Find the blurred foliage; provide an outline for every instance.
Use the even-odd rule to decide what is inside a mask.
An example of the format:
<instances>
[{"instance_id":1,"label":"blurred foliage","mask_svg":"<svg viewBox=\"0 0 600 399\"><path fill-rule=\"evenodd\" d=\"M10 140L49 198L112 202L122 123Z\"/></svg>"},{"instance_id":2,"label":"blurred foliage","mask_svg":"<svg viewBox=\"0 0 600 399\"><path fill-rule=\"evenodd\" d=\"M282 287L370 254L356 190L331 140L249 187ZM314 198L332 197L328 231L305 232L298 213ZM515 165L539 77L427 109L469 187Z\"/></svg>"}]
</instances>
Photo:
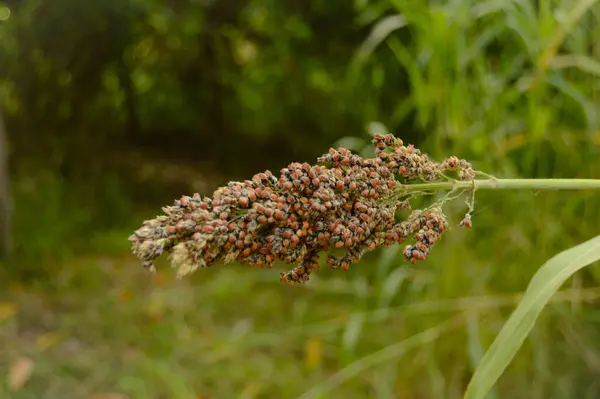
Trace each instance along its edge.
<instances>
[{"instance_id":1,"label":"blurred foliage","mask_svg":"<svg viewBox=\"0 0 600 399\"><path fill-rule=\"evenodd\" d=\"M321 271L320 279L302 288L278 286L275 272L246 271L235 266L200 272L187 282L151 281L131 258L122 260L128 233L174 198L197 190L206 194L229 179L242 179L267 168L277 170L293 160L311 161L337 143L365 152L370 132L386 130L427 150L435 159L454 154L472 160L477 168L502 177L600 177L600 42L600 6L594 1L472 0L430 1L313 0L278 2L271 0L94 0L10 0L0 12L0 97L8 134L15 213L13 227L16 260L4 268L8 287L0 295L0 371L18 370L22 387L14 397L91 397L95 393L119 391L132 398L296 397L347 367L361 367L364 357L433 327L437 338L343 381L328 397L460 398L471 373L536 268L558 251L598 234L600 196L593 193L478 193L473 232L451 231L423 266L405 265L394 248L371 255L348 274ZM572 279L552 308L545 311L532 336L496 389L496 398L594 398L600 396L597 291L600 270L594 267ZM444 321L460 317L460 328L446 331ZM462 216L464 204L456 204L456 223Z\"/></svg>"}]
</instances>

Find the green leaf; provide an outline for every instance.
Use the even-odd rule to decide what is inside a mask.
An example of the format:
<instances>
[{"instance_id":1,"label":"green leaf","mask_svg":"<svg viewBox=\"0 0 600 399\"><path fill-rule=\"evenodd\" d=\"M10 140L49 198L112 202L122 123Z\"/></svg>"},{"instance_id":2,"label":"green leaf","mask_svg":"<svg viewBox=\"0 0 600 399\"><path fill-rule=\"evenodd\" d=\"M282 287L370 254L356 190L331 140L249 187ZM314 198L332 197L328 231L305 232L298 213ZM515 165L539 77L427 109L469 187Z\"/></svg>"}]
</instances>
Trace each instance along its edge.
<instances>
[{"instance_id":1,"label":"green leaf","mask_svg":"<svg viewBox=\"0 0 600 399\"><path fill-rule=\"evenodd\" d=\"M459 68L463 69L471 62L481 56L489 45L500 36L504 28L502 25L498 24L487 27L473 40L471 47L470 45L464 53L460 54Z\"/></svg>"},{"instance_id":2,"label":"green leaf","mask_svg":"<svg viewBox=\"0 0 600 399\"><path fill-rule=\"evenodd\" d=\"M420 125L425 126L429 120L431 111L429 94L426 77L421 71L415 58L409 49L398 39L398 38L390 37L387 43L389 47L392 51L396 58L403 67L408 75L412 90L411 98L418 112L417 117Z\"/></svg>"},{"instance_id":3,"label":"green leaf","mask_svg":"<svg viewBox=\"0 0 600 399\"><path fill-rule=\"evenodd\" d=\"M505 0L489 0L485 1L481 1L477 3L472 7L471 11L473 18L478 19L484 17L488 15L501 12L505 9Z\"/></svg>"},{"instance_id":4,"label":"green leaf","mask_svg":"<svg viewBox=\"0 0 600 399\"><path fill-rule=\"evenodd\" d=\"M525 48L532 59L535 59L540 47L540 39L538 35L536 23L535 12L526 2L518 1L510 1L512 2L507 2L505 11L506 15L506 26L510 29L520 38L525 45Z\"/></svg>"},{"instance_id":5,"label":"green leaf","mask_svg":"<svg viewBox=\"0 0 600 399\"><path fill-rule=\"evenodd\" d=\"M564 40L567 35L582 17L587 12L591 9L598 0L581 0L576 4L571 6L568 12L557 13L557 19L559 19L559 24L548 44L548 49L557 49Z\"/></svg>"},{"instance_id":6,"label":"green leaf","mask_svg":"<svg viewBox=\"0 0 600 399\"><path fill-rule=\"evenodd\" d=\"M594 102L588 100L579 87L563 78L559 73L551 73L545 78L545 82L553 86L576 102L582 108L587 124L589 133L592 134L597 130L596 108Z\"/></svg>"},{"instance_id":7,"label":"green leaf","mask_svg":"<svg viewBox=\"0 0 600 399\"><path fill-rule=\"evenodd\" d=\"M403 15L397 14L384 17L374 25L370 34L362 43L354 56L348 69L348 73L347 78L349 82L357 82L362 72L363 66L379 45L389 38L392 33L397 30L406 26L407 22Z\"/></svg>"},{"instance_id":8,"label":"green leaf","mask_svg":"<svg viewBox=\"0 0 600 399\"><path fill-rule=\"evenodd\" d=\"M387 16L375 24L370 34L367 38L361 45L356 55L356 61L361 62L368 58L381 43L388 38L391 33L407 25L406 19L400 14Z\"/></svg>"},{"instance_id":9,"label":"green leaf","mask_svg":"<svg viewBox=\"0 0 600 399\"><path fill-rule=\"evenodd\" d=\"M557 254L543 265L533 277L521 301L502 329L478 366L467 388L464 399L483 399L510 363L532 329L538 317L555 292L560 288L563 283L579 270L600 259L600 235L583 243Z\"/></svg>"},{"instance_id":10,"label":"green leaf","mask_svg":"<svg viewBox=\"0 0 600 399\"><path fill-rule=\"evenodd\" d=\"M551 60L550 65L551 67L556 69L569 68L576 68L582 71L590 74L595 75L600 77L600 62L592 58L582 54L572 54L568 55L564 55L556 56Z\"/></svg>"}]
</instances>

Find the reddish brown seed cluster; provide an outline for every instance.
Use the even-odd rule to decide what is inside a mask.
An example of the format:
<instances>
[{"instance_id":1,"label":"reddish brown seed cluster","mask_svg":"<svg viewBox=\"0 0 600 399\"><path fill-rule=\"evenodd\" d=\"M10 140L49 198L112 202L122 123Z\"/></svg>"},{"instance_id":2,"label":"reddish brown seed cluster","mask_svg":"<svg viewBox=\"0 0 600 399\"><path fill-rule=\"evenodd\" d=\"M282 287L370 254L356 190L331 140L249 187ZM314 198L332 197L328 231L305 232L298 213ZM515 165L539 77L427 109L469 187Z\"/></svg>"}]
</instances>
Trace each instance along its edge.
<instances>
[{"instance_id":1,"label":"reddish brown seed cluster","mask_svg":"<svg viewBox=\"0 0 600 399\"><path fill-rule=\"evenodd\" d=\"M415 237L417 242L413 245L407 245L403 250L404 257L412 263L416 263L417 260L424 260L430 253L432 247L441 236L441 235L448 227L447 221L440 208L434 208L424 212L418 211L414 212L408 219L408 223L412 232L416 232Z\"/></svg>"},{"instance_id":2,"label":"reddish brown seed cluster","mask_svg":"<svg viewBox=\"0 0 600 399\"><path fill-rule=\"evenodd\" d=\"M440 169L444 171L456 171L460 180L472 180L476 178L476 173L473 169L470 163L463 159L460 159L454 156L452 156L445 159L440 165Z\"/></svg>"},{"instance_id":3,"label":"reddish brown seed cluster","mask_svg":"<svg viewBox=\"0 0 600 399\"><path fill-rule=\"evenodd\" d=\"M459 226L465 228L469 228L469 230L472 226L472 221L471 216L470 214L466 214L459 224Z\"/></svg>"},{"instance_id":4,"label":"reddish brown seed cluster","mask_svg":"<svg viewBox=\"0 0 600 399\"><path fill-rule=\"evenodd\" d=\"M366 252L380 246L402 242L410 236L415 236L417 243L404 251L406 258L413 262L428 255L431 247L448 226L440 208L435 208L425 212L416 211L405 221L395 222L396 209L409 207L408 201L391 203L382 200L390 197L397 185L396 177L401 175L405 182L418 179L426 181L436 180L445 170L457 170L465 177L473 172L469 164L449 159L438 165L412 146L404 146L401 140L389 135L376 135L372 141L377 154L374 158L365 159L343 148L333 149L318 159L317 164L293 163L282 169L278 177L267 171L243 182L231 182L215 191L212 198L198 196L184 196L172 206L163 208L164 215L145 222L130 238L133 252L148 267L152 267L152 261L165 252L170 253L172 265L178 268L178 275L182 276L202 267L208 267L218 261L230 262L236 261L257 267L269 267L278 259L297 266L287 273L282 273L281 280L289 283L306 281L314 270L318 269L319 253L333 249L346 252L341 256L330 255L326 260L331 267L346 270Z\"/></svg>"}]
</instances>

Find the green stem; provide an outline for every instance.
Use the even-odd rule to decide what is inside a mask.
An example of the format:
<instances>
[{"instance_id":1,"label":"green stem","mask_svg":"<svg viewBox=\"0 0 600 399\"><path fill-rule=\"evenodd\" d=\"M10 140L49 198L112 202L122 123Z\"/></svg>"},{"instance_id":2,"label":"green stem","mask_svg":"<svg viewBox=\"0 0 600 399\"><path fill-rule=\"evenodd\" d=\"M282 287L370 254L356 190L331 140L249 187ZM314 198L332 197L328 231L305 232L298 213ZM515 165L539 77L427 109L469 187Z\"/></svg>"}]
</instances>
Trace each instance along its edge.
<instances>
[{"instance_id":1,"label":"green stem","mask_svg":"<svg viewBox=\"0 0 600 399\"><path fill-rule=\"evenodd\" d=\"M474 189L478 190L485 189L524 190L585 190L600 189L600 179L480 179L482 180L464 181L453 181L429 183L417 184L403 185L398 188L398 192L403 193L418 191L433 191L459 189Z\"/></svg>"}]
</instances>

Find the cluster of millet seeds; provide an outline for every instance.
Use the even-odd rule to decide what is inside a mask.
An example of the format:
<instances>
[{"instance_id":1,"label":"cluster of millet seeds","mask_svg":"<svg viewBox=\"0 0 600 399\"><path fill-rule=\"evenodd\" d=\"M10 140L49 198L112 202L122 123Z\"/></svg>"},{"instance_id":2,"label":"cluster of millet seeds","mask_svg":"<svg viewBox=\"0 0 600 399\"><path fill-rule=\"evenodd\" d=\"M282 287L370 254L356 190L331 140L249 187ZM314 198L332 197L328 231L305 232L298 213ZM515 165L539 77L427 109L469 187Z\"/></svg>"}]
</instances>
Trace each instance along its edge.
<instances>
[{"instance_id":1,"label":"cluster of millet seeds","mask_svg":"<svg viewBox=\"0 0 600 399\"><path fill-rule=\"evenodd\" d=\"M364 253L379 246L400 243L413 236L417 242L404 248L404 257L413 263L429 255L431 248L449 226L439 206L423 211L415 209L405 221L396 222L395 214L397 209L410 209L409 201L386 201L399 185L398 177L404 184L413 180L434 181L448 171L457 171L459 179L470 180L476 176L469 162L451 156L438 165L411 145L405 147L401 140L391 135L378 135L374 137L375 158L365 159L343 148L333 149L318 159L316 166L305 163L293 163L282 169L278 178L269 171L257 174L245 182L233 182L216 190L211 198L198 195L184 196L171 206L163 208L164 214L144 223L130 238L133 252L148 267L153 268L152 261L165 253L170 253L172 267L178 268L178 276L189 274L198 268L207 267L218 261L226 263L234 261L256 267L270 267L276 259L296 266L292 270L281 275L281 281L290 283L307 281L312 272L318 269L319 254L331 249L346 250L343 256L328 255L327 262L332 267L347 270L351 264L358 262Z\"/></svg>"}]
</instances>

